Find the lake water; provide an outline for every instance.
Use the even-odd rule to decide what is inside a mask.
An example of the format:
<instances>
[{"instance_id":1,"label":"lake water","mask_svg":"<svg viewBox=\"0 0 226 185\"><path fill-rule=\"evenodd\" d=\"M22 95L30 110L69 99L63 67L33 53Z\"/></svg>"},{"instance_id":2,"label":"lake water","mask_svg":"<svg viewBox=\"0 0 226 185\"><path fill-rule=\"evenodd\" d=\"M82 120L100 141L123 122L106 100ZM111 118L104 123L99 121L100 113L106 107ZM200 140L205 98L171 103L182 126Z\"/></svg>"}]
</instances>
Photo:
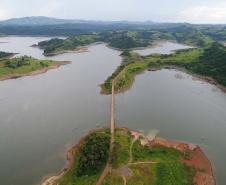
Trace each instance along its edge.
<instances>
[{"instance_id":1,"label":"lake water","mask_svg":"<svg viewBox=\"0 0 226 185\"><path fill-rule=\"evenodd\" d=\"M99 94L100 90L98 86L110 75L121 62L120 52L108 48L103 44L89 47L89 52L83 53L68 53L53 57L51 59L72 61L72 64L64 66L41 75L10 80L0 82L0 165L0 184L9 185L31 185L37 183L46 175L58 172L65 164L65 151L89 131L94 128L108 125L110 121L110 97ZM226 183L226 147L224 143L226 130L226 95L214 86L193 78L185 73L172 70L163 70L154 72L147 72L138 76L131 90L116 97L116 120L118 125L148 132L157 133L161 136L166 138L186 141L198 144L203 147L216 168L216 174L220 185ZM7 37L0 39L0 50L20 53L43 59L42 51L28 46L49 38L26 37ZM158 50L165 53L166 49L164 43ZM169 53L171 48L166 44Z\"/></svg>"},{"instance_id":2,"label":"lake water","mask_svg":"<svg viewBox=\"0 0 226 185\"><path fill-rule=\"evenodd\" d=\"M166 54L170 54L177 50L193 48L193 47L185 45L183 45L176 43L167 41L165 42L160 42L155 45L157 46L152 47L148 47L148 48L133 50L143 56L149 55L152 54L159 54L157 53Z\"/></svg>"}]
</instances>

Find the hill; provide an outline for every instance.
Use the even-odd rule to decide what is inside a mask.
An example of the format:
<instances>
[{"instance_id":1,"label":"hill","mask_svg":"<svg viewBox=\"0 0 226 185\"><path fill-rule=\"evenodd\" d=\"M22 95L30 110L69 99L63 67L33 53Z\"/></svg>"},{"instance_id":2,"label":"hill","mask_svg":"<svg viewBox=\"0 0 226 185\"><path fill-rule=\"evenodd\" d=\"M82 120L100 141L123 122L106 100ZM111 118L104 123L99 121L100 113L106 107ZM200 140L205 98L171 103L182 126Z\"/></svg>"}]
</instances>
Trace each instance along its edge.
<instances>
[{"instance_id":1,"label":"hill","mask_svg":"<svg viewBox=\"0 0 226 185\"><path fill-rule=\"evenodd\" d=\"M9 20L0 21L0 25L15 25L19 26L30 25L30 26L35 25L52 25L61 24L65 24L80 23L85 21L78 20L74 20L60 19L48 17L42 16L33 16L31 17L27 17L17 18L7 19Z\"/></svg>"},{"instance_id":2,"label":"hill","mask_svg":"<svg viewBox=\"0 0 226 185\"><path fill-rule=\"evenodd\" d=\"M94 24L105 25L114 24L118 24L137 25L147 25L154 24L154 22L150 21L141 22L135 21L101 21L89 20L71 19L63 19L50 17L40 16L31 16L29 17L13 18L11 19L0 21L0 25L16 25L20 26L27 25L47 25L66 24L75 24L79 23ZM156 22L155 24L157 24Z\"/></svg>"}]
</instances>

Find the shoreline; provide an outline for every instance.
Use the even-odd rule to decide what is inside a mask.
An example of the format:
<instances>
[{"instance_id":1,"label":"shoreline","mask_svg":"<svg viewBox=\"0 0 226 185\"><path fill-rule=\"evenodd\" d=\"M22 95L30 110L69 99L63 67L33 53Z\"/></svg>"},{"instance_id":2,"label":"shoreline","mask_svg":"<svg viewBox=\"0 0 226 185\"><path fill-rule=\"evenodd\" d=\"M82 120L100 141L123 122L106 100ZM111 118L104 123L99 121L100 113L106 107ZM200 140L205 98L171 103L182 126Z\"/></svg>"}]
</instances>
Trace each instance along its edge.
<instances>
[{"instance_id":1,"label":"shoreline","mask_svg":"<svg viewBox=\"0 0 226 185\"><path fill-rule=\"evenodd\" d=\"M107 42L103 42L99 41L101 42L96 42L86 45L77 47L77 48L70 50L64 50L51 53L45 54L43 52L43 55L48 57L49 56L55 56L60 54L69 53L79 53L88 52L88 48L91 46L99 44L103 44L108 48L121 52L122 52L127 49L122 49L111 46ZM149 45L145 47L137 47L128 49L134 52L137 52L134 50L140 50L153 48L158 47L167 42L177 43L178 44L182 44L182 45L190 47L188 49L196 47L187 44L181 43L176 42L178 41L172 40L158 40L156 41L155 41ZM38 46L39 45L35 44L30 47L33 47L38 48L43 50L43 48ZM171 52L173 53L177 51L178 50L172 50Z\"/></svg>"},{"instance_id":2,"label":"shoreline","mask_svg":"<svg viewBox=\"0 0 226 185\"><path fill-rule=\"evenodd\" d=\"M37 183L37 185L58 185L55 182L61 178L64 175L71 169L73 165L75 160L74 159L76 155L76 154L79 150L80 145L84 142L89 135L95 132L103 130L107 128L103 127L98 129L95 129L95 128L91 130L84 136L80 139L79 139L77 143L72 145L70 148L65 150L66 153L65 158L65 162L64 166L59 172L47 175L42 178L41 182Z\"/></svg>"},{"instance_id":3,"label":"shoreline","mask_svg":"<svg viewBox=\"0 0 226 185\"><path fill-rule=\"evenodd\" d=\"M81 53L88 52L89 51L87 46L83 46L85 47L77 48L74 50L60 51L47 54L45 54L43 53L44 56L49 57L58 55L68 53Z\"/></svg>"},{"instance_id":4,"label":"shoreline","mask_svg":"<svg viewBox=\"0 0 226 185\"><path fill-rule=\"evenodd\" d=\"M147 71L151 72L156 71L163 70L161 69L175 70L183 72L195 78L197 78L197 80L205 82L209 84L213 85L219 89L224 93L226 93L226 86L221 85L221 84L211 77L197 74L190 71L185 68L171 65L166 65L158 68L152 67L147 69Z\"/></svg>"},{"instance_id":5,"label":"shoreline","mask_svg":"<svg viewBox=\"0 0 226 185\"><path fill-rule=\"evenodd\" d=\"M172 54L176 52L176 51L189 49L196 48L198 47L194 45L190 45L185 43L180 43L175 40L157 40L155 41L150 45L146 47L142 47L132 48L132 51L135 52L139 51L139 50L141 51L145 49L154 49L158 47L160 47L164 44L166 43L170 43L179 44L187 47L189 48L181 49L170 50L170 54L171 52ZM152 54L149 54L145 55L141 55L142 56L154 55ZM139 56L140 54L138 52ZM160 53L155 53L158 54Z\"/></svg>"},{"instance_id":6,"label":"shoreline","mask_svg":"<svg viewBox=\"0 0 226 185\"><path fill-rule=\"evenodd\" d=\"M194 183L198 185L205 185L203 184L210 185L216 185L217 183L214 173L213 165L209 158L207 156L204 151L199 145L182 141L167 139L155 136L150 137L146 136L143 132L134 131L127 128L124 128L128 130L129 130L132 136L135 137L140 137L144 138L141 142L142 145L148 144L150 147L161 146L172 148L173 148L183 153L189 152L190 154L189 158L185 159L181 158L181 162L189 166L194 167L196 168L194 169L199 169L194 176Z\"/></svg>"},{"instance_id":7,"label":"shoreline","mask_svg":"<svg viewBox=\"0 0 226 185\"><path fill-rule=\"evenodd\" d=\"M43 53L44 56L49 57L58 55L68 53L80 53L89 52L89 47L100 44L106 44L103 42L94 42L96 43L87 44L89 45L80 46L74 49L70 50L66 50L58 51L50 53L45 54ZM33 47L38 48L42 50L43 50L43 48L38 46L39 45L35 44L30 47Z\"/></svg>"},{"instance_id":8,"label":"shoreline","mask_svg":"<svg viewBox=\"0 0 226 185\"><path fill-rule=\"evenodd\" d=\"M72 62L68 61L64 61L62 62L58 62L50 66L46 67L43 68L38 70L29 72L30 73L18 74L14 74L8 75L1 77L0 76L0 81L3 81L13 79L21 78L27 76L34 76L48 72L49 70L56 69L64 65L70 64Z\"/></svg>"},{"instance_id":9,"label":"shoreline","mask_svg":"<svg viewBox=\"0 0 226 185\"><path fill-rule=\"evenodd\" d=\"M183 72L195 78L200 81L205 82L218 88L221 92L226 93L226 86L221 85L221 84L211 77L197 74L190 71L185 68L171 65L164 65L166 66L156 67L150 67L141 72L140 72L135 75L139 75L142 74L146 72L153 72L163 70L163 69L174 70L178 71ZM132 83L122 90L119 90L114 93L116 94L124 93L131 89L136 79L134 75L134 78L132 82ZM97 85L100 87L100 94L103 95L109 95L111 94L107 92L106 93L104 89L103 91L102 85L105 83ZM193 80L195 80L194 78Z\"/></svg>"},{"instance_id":10,"label":"shoreline","mask_svg":"<svg viewBox=\"0 0 226 185\"><path fill-rule=\"evenodd\" d=\"M197 164L189 163L191 160L186 161L185 159L181 159L182 162L191 166L202 169L201 167L205 166L204 172L206 169L207 171L206 173L202 172L196 172L195 177L194 175L194 180L197 185L202 185L207 182L207 181L212 183L207 185L216 185L216 179L214 173L213 166L211 162L205 154L202 148L196 144L188 143L181 141L166 139L158 137L150 138L144 135L144 133L128 129L127 127L117 127L116 129L128 130L129 131L131 135L136 137L136 135L144 137L148 141L144 141L144 143L151 147L158 146L162 146L171 148L175 148L177 150L181 152L185 152L188 151L193 152L193 157L199 156L203 160ZM79 148L83 142L84 142L87 137L94 132L99 131L106 129L104 126L103 128L97 129L93 129L90 131L83 137L79 140L77 144L73 145L72 146L72 147L66 150L66 159L64 167L58 173L54 174L50 174L44 177L38 185L57 185L56 182L68 172L72 167L74 163L76 154L79 150ZM203 161L207 163L203 163L203 162Z\"/></svg>"}]
</instances>

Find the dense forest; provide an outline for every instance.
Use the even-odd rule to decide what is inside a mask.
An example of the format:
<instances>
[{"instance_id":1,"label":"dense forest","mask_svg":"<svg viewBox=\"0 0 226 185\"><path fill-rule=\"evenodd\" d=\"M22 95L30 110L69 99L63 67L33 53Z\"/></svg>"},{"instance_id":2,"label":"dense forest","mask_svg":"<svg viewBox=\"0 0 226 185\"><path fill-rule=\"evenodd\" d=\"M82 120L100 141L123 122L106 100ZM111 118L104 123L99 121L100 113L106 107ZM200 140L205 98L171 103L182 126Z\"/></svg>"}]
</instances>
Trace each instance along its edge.
<instances>
[{"instance_id":1,"label":"dense forest","mask_svg":"<svg viewBox=\"0 0 226 185\"><path fill-rule=\"evenodd\" d=\"M210 76L217 80L219 83L224 85L225 87L226 85L226 48L222 45L218 43L215 42L211 47L205 49L203 54L196 63L192 63L192 64L187 66L187 68L196 73L201 74L206 76Z\"/></svg>"},{"instance_id":2,"label":"dense forest","mask_svg":"<svg viewBox=\"0 0 226 185\"><path fill-rule=\"evenodd\" d=\"M103 168L106 163L108 159L110 142L110 137L109 133L103 133L105 132L97 134L98 133L93 133L88 137L83 145L81 145L80 152L76 169L76 174L77 176L81 176L93 174L97 174Z\"/></svg>"}]
</instances>

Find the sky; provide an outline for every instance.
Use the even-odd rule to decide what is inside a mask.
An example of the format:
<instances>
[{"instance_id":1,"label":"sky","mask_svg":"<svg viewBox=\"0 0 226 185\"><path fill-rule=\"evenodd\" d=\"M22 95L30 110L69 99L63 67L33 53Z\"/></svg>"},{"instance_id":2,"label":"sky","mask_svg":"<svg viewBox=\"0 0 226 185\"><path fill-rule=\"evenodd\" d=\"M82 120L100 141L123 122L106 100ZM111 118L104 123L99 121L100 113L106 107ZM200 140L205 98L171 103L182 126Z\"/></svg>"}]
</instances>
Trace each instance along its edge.
<instances>
[{"instance_id":1,"label":"sky","mask_svg":"<svg viewBox=\"0 0 226 185\"><path fill-rule=\"evenodd\" d=\"M59 18L92 20L117 21L121 20L136 21L172 22L208 23L215 24L221 23L226 24L226 0L0 0L0 20L18 17L35 16L46 16Z\"/></svg>"}]
</instances>

